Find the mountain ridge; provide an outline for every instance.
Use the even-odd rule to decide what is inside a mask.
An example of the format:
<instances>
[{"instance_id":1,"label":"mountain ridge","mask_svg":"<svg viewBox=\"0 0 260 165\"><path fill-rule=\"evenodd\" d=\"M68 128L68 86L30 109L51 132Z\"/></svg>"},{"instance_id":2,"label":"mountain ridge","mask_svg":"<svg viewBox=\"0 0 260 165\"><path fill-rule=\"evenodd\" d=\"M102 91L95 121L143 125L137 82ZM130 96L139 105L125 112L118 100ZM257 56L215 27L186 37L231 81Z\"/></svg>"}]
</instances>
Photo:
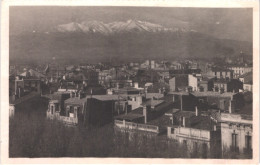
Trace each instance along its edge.
<instances>
[{"instance_id":1,"label":"mountain ridge","mask_svg":"<svg viewBox=\"0 0 260 165\"><path fill-rule=\"evenodd\" d=\"M153 23L146 21L135 20L129 19L128 21L122 22L123 21L115 22L104 23L101 21L84 21L80 23L75 22L71 22L66 24L62 24L55 27L54 28L54 32L60 32L64 33L68 32L73 33L71 32L93 33L112 34L116 33L129 32L174 32L178 31L185 32L191 31L196 32L195 30L183 28L175 27L168 28L158 24Z\"/></svg>"}]
</instances>

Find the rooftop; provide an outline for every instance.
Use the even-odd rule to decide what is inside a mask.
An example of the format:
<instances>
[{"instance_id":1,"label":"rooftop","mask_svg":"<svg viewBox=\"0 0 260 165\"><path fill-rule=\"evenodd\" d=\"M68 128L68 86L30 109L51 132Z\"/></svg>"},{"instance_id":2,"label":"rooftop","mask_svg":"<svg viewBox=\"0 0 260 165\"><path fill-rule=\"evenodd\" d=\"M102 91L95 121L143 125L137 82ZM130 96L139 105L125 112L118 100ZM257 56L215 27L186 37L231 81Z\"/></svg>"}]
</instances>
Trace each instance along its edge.
<instances>
[{"instance_id":1,"label":"rooftop","mask_svg":"<svg viewBox=\"0 0 260 165\"><path fill-rule=\"evenodd\" d=\"M142 104L143 105L147 105L153 107L157 106L164 102L163 100L155 100L151 99L147 101Z\"/></svg>"},{"instance_id":2,"label":"rooftop","mask_svg":"<svg viewBox=\"0 0 260 165\"><path fill-rule=\"evenodd\" d=\"M244 78L244 84L252 84L252 80L253 76L252 72L247 72L249 73L246 73L240 76L239 78Z\"/></svg>"},{"instance_id":3,"label":"rooftop","mask_svg":"<svg viewBox=\"0 0 260 165\"><path fill-rule=\"evenodd\" d=\"M142 114L128 113L130 114L125 114L116 116L115 119L119 119L123 120L134 121L132 120L138 119L144 117Z\"/></svg>"},{"instance_id":4,"label":"rooftop","mask_svg":"<svg viewBox=\"0 0 260 165\"><path fill-rule=\"evenodd\" d=\"M177 117L182 117L189 118L193 116L195 116L195 112L191 111L178 111L172 114Z\"/></svg>"},{"instance_id":5,"label":"rooftop","mask_svg":"<svg viewBox=\"0 0 260 165\"><path fill-rule=\"evenodd\" d=\"M177 91L172 91L167 94L180 95L189 95L189 93L185 91L175 92Z\"/></svg>"},{"instance_id":6,"label":"rooftop","mask_svg":"<svg viewBox=\"0 0 260 165\"><path fill-rule=\"evenodd\" d=\"M170 124L170 118L168 116L164 115L161 116L153 120L148 121L147 124L149 125L153 125L161 127L165 127Z\"/></svg>"},{"instance_id":7,"label":"rooftop","mask_svg":"<svg viewBox=\"0 0 260 165\"><path fill-rule=\"evenodd\" d=\"M197 97L205 97L209 96L214 97L231 97L237 93L228 92L222 93L222 94L218 92L208 91L204 91L206 92L192 92L191 94Z\"/></svg>"},{"instance_id":8,"label":"rooftop","mask_svg":"<svg viewBox=\"0 0 260 165\"><path fill-rule=\"evenodd\" d=\"M91 96L87 95L89 96L79 99L78 97L70 98L66 100L65 99L65 103L80 104L82 104L86 102L88 100L86 99L93 98L94 98L101 101L113 101L122 100L126 100L126 98L122 97L119 95L93 95Z\"/></svg>"}]
</instances>

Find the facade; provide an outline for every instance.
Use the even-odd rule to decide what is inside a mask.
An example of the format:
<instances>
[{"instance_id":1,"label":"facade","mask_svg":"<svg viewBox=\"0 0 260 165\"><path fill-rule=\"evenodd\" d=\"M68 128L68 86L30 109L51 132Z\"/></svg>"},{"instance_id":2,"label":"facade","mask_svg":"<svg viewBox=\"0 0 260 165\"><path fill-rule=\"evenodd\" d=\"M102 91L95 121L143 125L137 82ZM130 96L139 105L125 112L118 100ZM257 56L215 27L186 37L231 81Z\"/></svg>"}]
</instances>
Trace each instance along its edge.
<instances>
[{"instance_id":1,"label":"facade","mask_svg":"<svg viewBox=\"0 0 260 165\"><path fill-rule=\"evenodd\" d=\"M223 79L218 79L214 81L214 86L213 91L220 92L238 92L243 89L243 83L236 79L229 80Z\"/></svg>"},{"instance_id":2,"label":"facade","mask_svg":"<svg viewBox=\"0 0 260 165\"><path fill-rule=\"evenodd\" d=\"M220 149L221 140L220 129L216 126L218 125L217 121L213 120L209 114L203 114L196 108L195 112L176 110L167 114L170 118L172 122L167 128L167 135L168 139L176 140L185 147L189 151L201 152L200 154L204 157L217 157L220 153L221 147Z\"/></svg>"},{"instance_id":3,"label":"facade","mask_svg":"<svg viewBox=\"0 0 260 165\"><path fill-rule=\"evenodd\" d=\"M86 127L97 126L101 126L108 123L112 121L114 115L119 114L126 111L127 106L126 105L127 102L117 96L113 95L96 95L84 97L79 92L78 94L69 96L71 97L62 101L56 99L52 99L49 103L49 106L47 112L47 118L60 120L66 124L73 125L82 125Z\"/></svg>"},{"instance_id":4,"label":"facade","mask_svg":"<svg viewBox=\"0 0 260 165\"><path fill-rule=\"evenodd\" d=\"M102 70L104 71L99 71L99 75L98 80L99 78L99 84L103 85L107 82L113 78L110 76L110 71L108 70Z\"/></svg>"},{"instance_id":5,"label":"facade","mask_svg":"<svg viewBox=\"0 0 260 165\"><path fill-rule=\"evenodd\" d=\"M237 78L242 75L253 71L253 68L248 66L233 66L228 68L231 70L233 70L234 74L234 78Z\"/></svg>"},{"instance_id":6,"label":"facade","mask_svg":"<svg viewBox=\"0 0 260 165\"><path fill-rule=\"evenodd\" d=\"M221 113L221 127L222 151L225 152L231 151L235 152L244 153L249 154L247 153L252 153L252 140L253 130L252 126L253 122L252 119L252 115L237 114L225 113Z\"/></svg>"},{"instance_id":7,"label":"facade","mask_svg":"<svg viewBox=\"0 0 260 165\"><path fill-rule=\"evenodd\" d=\"M221 79L233 79L234 75L234 71L231 69L214 68L212 69L213 75L216 77L214 78Z\"/></svg>"},{"instance_id":8,"label":"facade","mask_svg":"<svg viewBox=\"0 0 260 165\"><path fill-rule=\"evenodd\" d=\"M188 86L192 88L192 91L197 91L198 85L198 81L197 77L194 76L190 74L188 76Z\"/></svg>"},{"instance_id":9,"label":"facade","mask_svg":"<svg viewBox=\"0 0 260 165\"><path fill-rule=\"evenodd\" d=\"M166 133L166 125L169 124L169 120L167 116L164 115L166 111L167 111L173 108L173 104L171 103L164 102L163 100L148 100L148 101L142 104L142 106L134 110L127 114L121 115L115 117L114 127L116 131L120 132L139 133L143 133L144 135L155 136L159 135L163 133Z\"/></svg>"},{"instance_id":10,"label":"facade","mask_svg":"<svg viewBox=\"0 0 260 165\"><path fill-rule=\"evenodd\" d=\"M185 91L187 87L191 87L192 91L197 91L198 89L198 81L197 77L194 76L190 74L179 74L177 75L176 75L172 78L169 80L170 91L174 92L175 91Z\"/></svg>"},{"instance_id":11,"label":"facade","mask_svg":"<svg viewBox=\"0 0 260 165\"><path fill-rule=\"evenodd\" d=\"M244 74L240 76L239 75L239 79L243 84L243 90L246 91L251 91L252 93L253 87L252 72L247 72L249 73Z\"/></svg>"},{"instance_id":12,"label":"facade","mask_svg":"<svg viewBox=\"0 0 260 165\"><path fill-rule=\"evenodd\" d=\"M207 91L209 92L194 92L190 94L196 97L197 103L197 105L199 105L202 107L206 107L206 109L217 109L228 112L233 113L237 111L242 107L244 106L244 99L243 94L238 93L226 92L225 93L215 92Z\"/></svg>"},{"instance_id":13,"label":"facade","mask_svg":"<svg viewBox=\"0 0 260 165\"><path fill-rule=\"evenodd\" d=\"M35 92L40 94L41 92L41 80L37 78L19 77L20 76L16 77L15 82L15 94L18 98L23 96L31 92Z\"/></svg>"}]
</instances>

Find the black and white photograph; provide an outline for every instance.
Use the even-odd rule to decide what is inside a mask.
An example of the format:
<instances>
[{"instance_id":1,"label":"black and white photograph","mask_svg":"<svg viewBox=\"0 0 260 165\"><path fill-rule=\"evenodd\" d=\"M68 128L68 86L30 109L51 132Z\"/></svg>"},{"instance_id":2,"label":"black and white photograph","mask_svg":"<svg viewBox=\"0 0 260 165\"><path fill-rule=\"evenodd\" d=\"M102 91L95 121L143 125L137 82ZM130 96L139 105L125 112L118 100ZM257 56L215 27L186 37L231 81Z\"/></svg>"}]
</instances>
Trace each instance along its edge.
<instances>
[{"instance_id":1,"label":"black and white photograph","mask_svg":"<svg viewBox=\"0 0 260 165\"><path fill-rule=\"evenodd\" d=\"M9 114L8 158L15 158L137 158L183 159L187 160L202 159L253 160L253 152L258 152L258 146L254 146L254 131L258 131L258 125L253 124L253 115L258 115L259 109L253 109L254 84L253 35L253 8L239 7L216 8L207 7L113 6L9 6L9 64L8 73L9 109L4 110Z\"/></svg>"}]
</instances>

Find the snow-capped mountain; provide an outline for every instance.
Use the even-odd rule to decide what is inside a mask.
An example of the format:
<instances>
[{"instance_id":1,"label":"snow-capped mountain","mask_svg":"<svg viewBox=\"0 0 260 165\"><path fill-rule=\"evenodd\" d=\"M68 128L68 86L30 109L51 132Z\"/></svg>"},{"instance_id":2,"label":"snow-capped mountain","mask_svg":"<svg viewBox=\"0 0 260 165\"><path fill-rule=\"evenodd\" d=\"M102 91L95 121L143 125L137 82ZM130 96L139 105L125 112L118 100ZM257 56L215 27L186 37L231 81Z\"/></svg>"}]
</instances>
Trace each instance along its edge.
<instances>
[{"instance_id":1,"label":"snow-capped mountain","mask_svg":"<svg viewBox=\"0 0 260 165\"><path fill-rule=\"evenodd\" d=\"M130 32L164 32L162 31L169 32L174 32L178 31L183 32L190 31L184 28L167 28L160 25L144 21L134 20L129 20L125 22L113 22L105 24L105 23L98 21L91 21L79 23L73 22L66 24L58 25L55 29L59 32L81 32L86 33L90 32L95 33L109 34L113 33Z\"/></svg>"}]
</instances>

